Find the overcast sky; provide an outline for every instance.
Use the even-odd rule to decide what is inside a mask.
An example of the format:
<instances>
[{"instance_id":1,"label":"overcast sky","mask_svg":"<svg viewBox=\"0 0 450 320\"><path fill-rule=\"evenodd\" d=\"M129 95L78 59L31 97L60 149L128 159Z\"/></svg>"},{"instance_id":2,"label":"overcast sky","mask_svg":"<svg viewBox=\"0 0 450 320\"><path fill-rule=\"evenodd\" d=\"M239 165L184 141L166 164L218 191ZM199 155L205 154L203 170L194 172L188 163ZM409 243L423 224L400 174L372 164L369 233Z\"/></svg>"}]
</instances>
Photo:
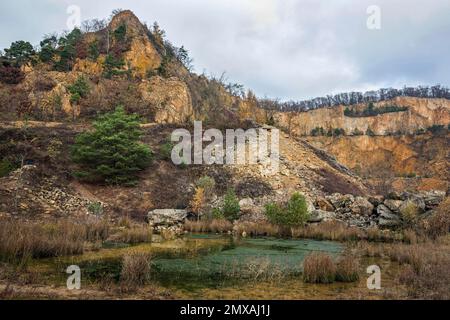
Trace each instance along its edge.
<instances>
[{"instance_id":1,"label":"overcast sky","mask_svg":"<svg viewBox=\"0 0 450 320\"><path fill-rule=\"evenodd\" d=\"M67 9L71 4L80 6L82 20L108 17L114 8L132 9L142 21L150 22L158 21L170 40L177 46L184 45L192 54L196 71L220 76L225 71L230 81L241 83L255 91L256 95L301 100L334 93L421 84L450 85L450 0L444 0L218 0L96 0L2 0L0 4L0 49L8 47L13 40L28 40L36 46L44 34L67 29ZM369 29L366 24L369 17L367 10L370 5L377 5L381 10L381 29Z\"/></svg>"}]
</instances>

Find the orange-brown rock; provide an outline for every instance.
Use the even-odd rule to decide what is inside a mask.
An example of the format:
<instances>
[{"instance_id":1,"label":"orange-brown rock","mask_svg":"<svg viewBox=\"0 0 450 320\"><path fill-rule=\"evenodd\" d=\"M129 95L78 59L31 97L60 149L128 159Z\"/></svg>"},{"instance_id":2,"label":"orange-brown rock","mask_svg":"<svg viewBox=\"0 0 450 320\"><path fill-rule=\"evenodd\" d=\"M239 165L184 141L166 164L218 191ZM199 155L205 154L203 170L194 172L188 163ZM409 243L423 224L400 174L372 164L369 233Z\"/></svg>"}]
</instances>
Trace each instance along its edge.
<instances>
[{"instance_id":1,"label":"orange-brown rock","mask_svg":"<svg viewBox=\"0 0 450 320\"><path fill-rule=\"evenodd\" d=\"M147 36L145 28L133 12L126 10L113 17L109 26L110 30L114 31L122 25L126 25L126 31L127 35L131 40L130 50L125 53L125 57L126 66L131 67L133 75L141 78L145 78L149 71L157 69L161 63L161 57L160 55Z\"/></svg>"},{"instance_id":2,"label":"orange-brown rock","mask_svg":"<svg viewBox=\"0 0 450 320\"><path fill-rule=\"evenodd\" d=\"M335 156L338 161L363 176L372 178L395 179L392 183L394 188L401 191L408 187L421 190L447 190L450 179L450 165L448 161L450 146L450 134L436 135L426 134L424 135L371 137L367 136L323 137L308 137L308 142L321 149Z\"/></svg>"},{"instance_id":3,"label":"orange-brown rock","mask_svg":"<svg viewBox=\"0 0 450 320\"><path fill-rule=\"evenodd\" d=\"M276 124L284 128L290 129L291 133L301 136L309 135L314 128L322 126L325 130L339 128L343 128L348 135L357 130L365 132L370 128L376 135L384 135L399 132L406 132L413 133L420 129L425 129L433 125L439 124L446 125L450 124L450 100L442 99L427 99L407 97L399 97L392 100L376 103L375 107L390 105L403 106L408 107L408 111L387 113L369 117L348 117L344 115L345 106L339 106L331 108L323 108L301 113L276 113L274 117ZM366 107L366 104L353 107L360 110Z\"/></svg>"},{"instance_id":4,"label":"orange-brown rock","mask_svg":"<svg viewBox=\"0 0 450 320\"><path fill-rule=\"evenodd\" d=\"M147 102L155 111L155 122L164 124L171 123L184 123L193 119L193 111L189 89L185 83L175 78L166 79L156 76L148 80L143 80L139 86L143 100Z\"/></svg>"}]
</instances>

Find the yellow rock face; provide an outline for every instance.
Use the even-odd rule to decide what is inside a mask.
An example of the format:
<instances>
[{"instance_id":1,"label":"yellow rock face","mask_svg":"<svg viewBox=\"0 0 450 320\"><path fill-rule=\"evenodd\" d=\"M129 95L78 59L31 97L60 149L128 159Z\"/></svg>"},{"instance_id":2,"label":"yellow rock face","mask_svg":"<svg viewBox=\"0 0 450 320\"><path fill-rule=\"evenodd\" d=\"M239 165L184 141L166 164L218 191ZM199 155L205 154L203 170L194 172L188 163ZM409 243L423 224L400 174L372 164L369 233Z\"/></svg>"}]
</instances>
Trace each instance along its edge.
<instances>
[{"instance_id":1,"label":"yellow rock face","mask_svg":"<svg viewBox=\"0 0 450 320\"><path fill-rule=\"evenodd\" d=\"M131 49L125 53L125 59L126 65L129 65L132 69L133 76L143 78L145 78L149 71L157 69L161 63L161 58L155 47L151 43L142 24L133 12L127 10L116 15L112 20L109 26L109 28L112 32L122 25L126 26L127 37L131 39Z\"/></svg>"},{"instance_id":2,"label":"yellow rock face","mask_svg":"<svg viewBox=\"0 0 450 320\"><path fill-rule=\"evenodd\" d=\"M143 100L147 102L155 111L155 122L163 124L178 123L185 123L193 119L193 110L189 91L185 83L175 78L165 79L158 77L152 77L149 81L142 81L139 87L142 95Z\"/></svg>"},{"instance_id":3,"label":"yellow rock face","mask_svg":"<svg viewBox=\"0 0 450 320\"><path fill-rule=\"evenodd\" d=\"M239 103L239 109L238 113L241 120L248 120L248 119L256 121L258 123L266 123L267 121L267 116L266 111L259 108L257 106L253 101L245 100L240 100Z\"/></svg>"},{"instance_id":4,"label":"yellow rock face","mask_svg":"<svg viewBox=\"0 0 450 320\"><path fill-rule=\"evenodd\" d=\"M336 157L339 162L365 176L372 177L382 177L386 179L396 179L393 186L400 190L405 184L405 180L415 180L416 188L423 190L437 189L446 191L450 177L450 169L448 164L450 135L434 136L428 135L371 137L367 136L343 137L334 138L330 137L308 137L308 141L313 145L326 151ZM421 177L421 179L404 179L409 176L414 177Z\"/></svg>"},{"instance_id":5,"label":"yellow rock face","mask_svg":"<svg viewBox=\"0 0 450 320\"><path fill-rule=\"evenodd\" d=\"M330 128L342 128L349 134L357 130L364 132L369 128L377 135L385 135L389 133L395 133L399 131L412 133L421 128L426 128L436 124L440 124L447 125L450 121L450 101L445 99L427 99L404 97L399 97L390 101L386 101L375 104L376 107L386 105L393 105L409 107L409 111L388 113L372 117L348 117L344 116L345 107L341 106L330 108L324 108L302 113L275 113L275 119L277 124L285 128L290 128L291 132L296 135L309 135L314 128L321 127L327 130ZM360 109L365 107L365 105L360 105L355 107Z\"/></svg>"},{"instance_id":6,"label":"yellow rock face","mask_svg":"<svg viewBox=\"0 0 450 320\"><path fill-rule=\"evenodd\" d=\"M75 118L79 116L80 112L80 106L73 106L70 102L70 94L67 89L67 86L73 83L83 73L77 72L58 72L54 71L48 72L34 70L26 75L25 80L20 85L21 90L27 91L29 99L33 108L40 109L42 113L50 117L60 111L66 114L67 116ZM38 85L37 84L40 78L47 78L54 81L55 85L50 91L40 91L37 89Z\"/></svg>"},{"instance_id":7,"label":"yellow rock face","mask_svg":"<svg viewBox=\"0 0 450 320\"><path fill-rule=\"evenodd\" d=\"M132 73L134 77L145 78L149 71L157 69L161 63L161 59L158 53L155 48L151 45L150 41L147 39L134 38L132 41L131 48L125 55L125 60L129 65L132 69Z\"/></svg>"},{"instance_id":8,"label":"yellow rock face","mask_svg":"<svg viewBox=\"0 0 450 320\"><path fill-rule=\"evenodd\" d=\"M101 60L99 57L99 61L95 62L86 59L82 60L78 59L73 68L73 71L77 72L81 72L88 75L99 76L103 73L103 68Z\"/></svg>"}]
</instances>

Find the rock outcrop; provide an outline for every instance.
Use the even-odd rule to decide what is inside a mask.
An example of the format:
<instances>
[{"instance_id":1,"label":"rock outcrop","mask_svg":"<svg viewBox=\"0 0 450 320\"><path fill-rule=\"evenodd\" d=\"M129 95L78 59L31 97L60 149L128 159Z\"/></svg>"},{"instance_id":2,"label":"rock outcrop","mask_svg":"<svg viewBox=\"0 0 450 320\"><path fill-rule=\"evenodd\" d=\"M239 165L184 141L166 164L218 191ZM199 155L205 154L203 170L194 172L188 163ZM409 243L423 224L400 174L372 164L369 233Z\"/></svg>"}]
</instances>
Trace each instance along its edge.
<instances>
[{"instance_id":1,"label":"rock outcrop","mask_svg":"<svg viewBox=\"0 0 450 320\"><path fill-rule=\"evenodd\" d=\"M127 10L121 12L113 17L108 28L112 31L116 30L122 25L126 26L126 33L130 40L130 48L125 55L125 63L130 66L135 77L145 78L149 71L156 70L161 64L162 59L155 47L150 41L142 24L132 11Z\"/></svg>"},{"instance_id":2,"label":"rock outcrop","mask_svg":"<svg viewBox=\"0 0 450 320\"><path fill-rule=\"evenodd\" d=\"M318 137L308 137L307 142L335 156L338 161L362 176L370 179L373 184L382 186L387 185L395 190L404 190L409 189L422 191L433 190L440 190L445 191L449 188L450 172L448 160L449 156L450 134L437 135L426 134L422 135L378 136L374 137L364 136Z\"/></svg>"},{"instance_id":3,"label":"rock outcrop","mask_svg":"<svg viewBox=\"0 0 450 320\"><path fill-rule=\"evenodd\" d=\"M433 125L448 125L450 122L450 100L444 99L428 99L405 97L399 97L391 100L375 103L376 108L387 105L393 105L407 107L409 111L387 113L369 117L348 117L344 115L345 106L340 106L329 108L323 108L300 113L278 112L274 114L274 118L276 125L287 129L293 134L299 136L308 136L315 127L323 127L325 130L339 128L344 129L346 133L351 134L357 130L365 133L369 128L375 135L383 135L392 134L397 132L410 133L414 133L420 129L425 129ZM366 104L354 106L355 109L361 109L366 108Z\"/></svg>"},{"instance_id":4,"label":"rock outcrop","mask_svg":"<svg viewBox=\"0 0 450 320\"><path fill-rule=\"evenodd\" d=\"M399 195L392 195L394 199L390 198L386 199L380 196L364 197L349 195L345 195L336 193L325 197L326 198L318 197L315 202L317 208L310 211L310 216L309 223L315 223L330 220L339 220L345 222L351 226L364 227L397 228L416 220L433 214L434 210L445 199L445 193L438 191L429 191L431 192L411 193L405 192ZM325 202L328 208L330 204L334 210L328 211L321 210Z\"/></svg>"},{"instance_id":5,"label":"rock outcrop","mask_svg":"<svg viewBox=\"0 0 450 320\"><path fill-rule=\"evenodd\" d=\"M154 119L156 123L164 124L179 123L185 123L193 119L193 111L191 99L188 87L185 83L175 78L166 79L156 76L149 79L151 80L142 81L139 87L144 101L148 103L155 112Z\"/></svg>"}]
</instances>

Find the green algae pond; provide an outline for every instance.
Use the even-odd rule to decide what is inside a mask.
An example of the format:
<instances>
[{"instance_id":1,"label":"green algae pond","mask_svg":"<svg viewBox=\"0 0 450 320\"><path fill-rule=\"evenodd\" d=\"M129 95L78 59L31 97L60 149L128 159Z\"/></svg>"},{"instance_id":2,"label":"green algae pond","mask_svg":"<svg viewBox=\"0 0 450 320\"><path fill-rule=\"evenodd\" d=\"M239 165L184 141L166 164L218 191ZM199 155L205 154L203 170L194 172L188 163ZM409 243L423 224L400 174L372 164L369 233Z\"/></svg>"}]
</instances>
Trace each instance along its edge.
<instances>
[{"instance_id":1,"label":"green algae pond","mask_svg":"<svg viewBox=\"0 0 450 320\"><path fill-rule=\"evenodd\" d=\"M213 299L238 300L253 299L271 300L284 299L290 300L311 299L383 299L383 292L379 290L368 290L364 273L366 266L377 264L384 270L383 284L387 287L395 287L391 262L378 259L361 257L360 280L350 283L337 282L326 284L313 284L304 282L301 274L305 257L312 252L323 252L337 259L348 250L352 250L351 244L329 241L322 241L303 239L256 238L237 238L226 235L202 234L187 234L180 238L166 241L155 235L152 243L133 245L122 243L106 242L95 246L80 255L43 259L33 259L27 266L27 272L32 275L36 285L57 291L57 297L64 297L90 299L104 298L111 299L123 298L140 299ZM131 253L144 253L150 256L151 265L148 283L138 287L138 291L130 293L121 291L123 258ZM73 265L80 266L82 293L78 295L66 289L67 274L66 268Z\"/></svg>"},{"instance_id":2,"label":"green algae pond","mask_svg":"<svg viewBox=\"0 0 450 320\"><path fill-rule=\"evenodd\" d=\"M151 254L151 280L162 287L185 292L200 292L204 289L210 289L233 286L245 283L259 281L271 281L296 277L301 273L303 260L309 253L320 251L336 257L345 249L341 243L326 241L281 239L269 238L235 238L231 236L199 234L190 234L178 239L167 241L158 241L146 244L132 245L112 243L105 243L98 250L88 251L82 255L39 260L33 261L34 269L46 278L48 284L64 285L67 278L65 271L68 266L75 265L80 267L84 284L94 285L107 279L119 283L123 256L131 252L143 252Z\"/></svg>"}]
</instances>

